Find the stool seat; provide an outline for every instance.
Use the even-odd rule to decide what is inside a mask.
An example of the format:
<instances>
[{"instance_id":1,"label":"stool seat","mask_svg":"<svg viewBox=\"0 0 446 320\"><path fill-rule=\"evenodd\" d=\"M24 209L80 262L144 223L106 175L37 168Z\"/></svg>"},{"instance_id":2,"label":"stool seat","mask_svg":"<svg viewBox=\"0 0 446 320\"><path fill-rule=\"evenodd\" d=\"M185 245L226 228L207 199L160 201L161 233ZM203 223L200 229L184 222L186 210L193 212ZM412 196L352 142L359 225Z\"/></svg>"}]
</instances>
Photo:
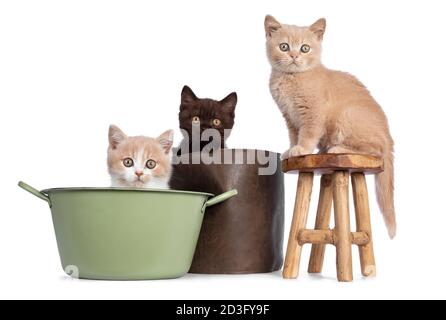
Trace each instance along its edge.
<instances>
[{"instance_id":1,"label":"stool seat","mask_svg":"<svg viewBox=\"0 0 446 320\"><path fill-rule=\"evenodd\" d=\"M383 171L384 167L383 160L375 156L358 154L312 154L304 156L290 158L282 161L282 171L287 173L310 172L321 174L330 174L336 171L348 171L351 173L360 172L367 174L375 174Z\"/></svg>"}]
</instances>

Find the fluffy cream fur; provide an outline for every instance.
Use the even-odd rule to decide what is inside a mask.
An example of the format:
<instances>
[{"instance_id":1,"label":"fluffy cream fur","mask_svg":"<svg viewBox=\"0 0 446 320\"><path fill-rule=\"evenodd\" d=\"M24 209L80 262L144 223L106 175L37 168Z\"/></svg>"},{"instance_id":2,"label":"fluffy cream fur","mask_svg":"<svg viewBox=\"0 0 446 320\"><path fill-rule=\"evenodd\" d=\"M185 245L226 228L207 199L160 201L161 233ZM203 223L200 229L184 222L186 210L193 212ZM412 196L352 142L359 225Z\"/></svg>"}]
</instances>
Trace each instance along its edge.
<instances>
[{"instance_id":1,"label":"fluffy cream fur","mask_svg":"<svg viewBox=\"0 0 446 320\"><path fill-rule=\"evenodd\" d=\"M173 142L173 131L171 130L165 132L157 138L153 138L141 136L133 137L129 137L115 125L111 125L109 129L108 170L112 180L112 187L119 187L149 188L160 189L165 189L169 188L168 182L171 176L171 160L172 154L171 150ZM127 167L123 164L125 159L132 159L133 166ZM146 166L149 160L155 161L156 165L153 169Z\"/></svg>"},{"instance_id":2,"label":"fluffy cream fur","mask_svg":"<svg viewBox=\"0 0 446 320\"><path fill-rule=\"evenodd\" d=\"M322 42L326 26L326 20L322 18L308 28L282 24L269 15L265 19L265 28L267 40L267 54L272 67L270 82L270 90L284 117L289 130L291 148L281 156L285 158L313 153L317 147L321 153L361 153L375 155L384 158L385 172L376 175L377 199L385 220L391 239L396 235L396 223L394 205L393 141L389 131L387 119L383 111L364 85L353 76L347 73L327 69L321 62Z\"/></svg>"}]
</instances>

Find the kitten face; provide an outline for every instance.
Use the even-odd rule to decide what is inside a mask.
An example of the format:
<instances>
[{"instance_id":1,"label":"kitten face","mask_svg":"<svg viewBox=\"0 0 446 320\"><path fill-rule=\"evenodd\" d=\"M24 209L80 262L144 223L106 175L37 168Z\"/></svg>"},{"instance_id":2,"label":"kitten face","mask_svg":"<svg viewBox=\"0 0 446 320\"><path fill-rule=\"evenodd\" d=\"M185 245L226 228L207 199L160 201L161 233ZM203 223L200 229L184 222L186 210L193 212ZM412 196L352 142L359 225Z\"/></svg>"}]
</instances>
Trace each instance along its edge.
<instances>
[{"instance_id":1,"label":"kitten face","mask_svg":"<svg viewBox=\"0 0 446 320\"><path fill-rule=\"evenodd\" d=\"M281 24L271 16L265 17L265 27L267 42L267 55L271 65L276 70L288 73L304 72L320 65L321 61L322 40L325 32L326 24L325 19L321 19L309 27L301 27Z\"/></svg>"},{"instance_id":2,"label":"kitten face","mask_svg":"<svg viewBox=\"0 0 446 320\"><path fill-rule=\"evenodd\" d=\"M216 129L220 133L222 144L224 144L224 131L232 129L234 124L235 110L237 102L237 96L235 92L228 95L227 97L220 101L209 99L199 99L188 86L185 86L182 91L181 98L181 103L179 116L180 128L186 131L191 138L192 136L192 125L199 125L201 132L207 129Z\"/></svg>"},{"instance_id":3,"label":"kitten face","mask_svg":"<svg viewBox=\"0 0 446 320\"><path fill-rule=\"evenodd\" d=\"M115 187L157 188L168 188L168 183L171 173L171 149L173 142L173 130L167 131L157 138L153 138L141 136L133 137L129 137L116 126L112 125L109 130L108 169L112 179L112 185Z\"/></svg>"}]
</instances>

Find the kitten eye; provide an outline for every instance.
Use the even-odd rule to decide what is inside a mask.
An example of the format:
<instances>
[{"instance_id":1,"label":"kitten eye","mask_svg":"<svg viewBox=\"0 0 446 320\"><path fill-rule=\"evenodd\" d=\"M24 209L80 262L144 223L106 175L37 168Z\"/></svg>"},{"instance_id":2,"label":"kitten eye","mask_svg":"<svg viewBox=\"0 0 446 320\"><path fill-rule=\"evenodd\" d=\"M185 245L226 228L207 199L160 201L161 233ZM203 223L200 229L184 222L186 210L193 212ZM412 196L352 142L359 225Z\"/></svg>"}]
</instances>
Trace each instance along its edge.
<instances>
[{"instance_id":1,"label":"kitten eye","mask_svg":"<svg viewBox=\"0 0 446 320\"><path fill-rule=\"evenodd\" d=\"M212 122L213 125L217 127L221 125L221 120L217 119L214 119Z\"/></svg>"},{"instance_id":2,"label":"kitten eye","mask_svg":"<svg viewBox=\"0 0 446 320\"><path fill-rule=\"evenodd\" d=\"M290 50L290 47L288 43L281 43L279 46L281 51L285 52Z\"/></svg>"},{"instance_id":3,"label":"kitten eye","mask_svg":"<svg viewBox=\"0 0 446 320\"><path fill-rule=\"evenodd\" d=\"M153 169L157 166L157 162L154 160L151 159L147 161L146 166L149 169Z\"/></svg>"},{"instance_id":4,"label":"kitten eye","mask_svg":"<svg viewBox=\"0 0 446 320\"><path fill-rule=\"evenodd\" d=\"M197 124L201 123L200 122L200 118L198 116L194 116L192 119L192 123Z\"/></svg>"},{"instance_id":5,"label":"kitten eye","mask_svg":"<svg viewBox=\"0 0 446 320\"><path fill-rule=\"evenodd\" d=\"M131 158L127 158L123 160L123 165L126 167L133 167L134 163L134 162Z\"/></svg>"},{"instance_id":6,"label":"kitten eye","mask_svg":"<svg viewBox=\"0 0 446 320\"><path fill-rule=\"evenodd\" d=\"M302 53L306 53L310 52L311 47L309 45L305 44L303 46L302 44L301 51Z\"/></svg>"}]
</instances>

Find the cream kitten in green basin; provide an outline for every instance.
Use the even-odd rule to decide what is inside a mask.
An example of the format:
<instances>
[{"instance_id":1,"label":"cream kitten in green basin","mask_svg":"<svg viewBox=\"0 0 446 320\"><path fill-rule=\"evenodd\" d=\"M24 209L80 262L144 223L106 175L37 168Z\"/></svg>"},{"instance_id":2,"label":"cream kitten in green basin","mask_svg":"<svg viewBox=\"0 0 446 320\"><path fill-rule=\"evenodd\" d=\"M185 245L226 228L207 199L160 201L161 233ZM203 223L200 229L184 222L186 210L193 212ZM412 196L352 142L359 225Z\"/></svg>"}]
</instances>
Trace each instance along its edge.
<instances>
[{"instance_id":1,"label":"cream kitten in green basin","mask_svg":"<svg viewBox=\"0 0 446 320\"><path fill-rule=\"evenodd\" d=\"M173 130L168 130L156 138L141 136L128 137L121 129L112 124L109 129L108 169L112 182L112 187L152 188L157 189L168 189L172 170L171 160L172 156L173 134Z\"/></svg>"}]
</instances>

